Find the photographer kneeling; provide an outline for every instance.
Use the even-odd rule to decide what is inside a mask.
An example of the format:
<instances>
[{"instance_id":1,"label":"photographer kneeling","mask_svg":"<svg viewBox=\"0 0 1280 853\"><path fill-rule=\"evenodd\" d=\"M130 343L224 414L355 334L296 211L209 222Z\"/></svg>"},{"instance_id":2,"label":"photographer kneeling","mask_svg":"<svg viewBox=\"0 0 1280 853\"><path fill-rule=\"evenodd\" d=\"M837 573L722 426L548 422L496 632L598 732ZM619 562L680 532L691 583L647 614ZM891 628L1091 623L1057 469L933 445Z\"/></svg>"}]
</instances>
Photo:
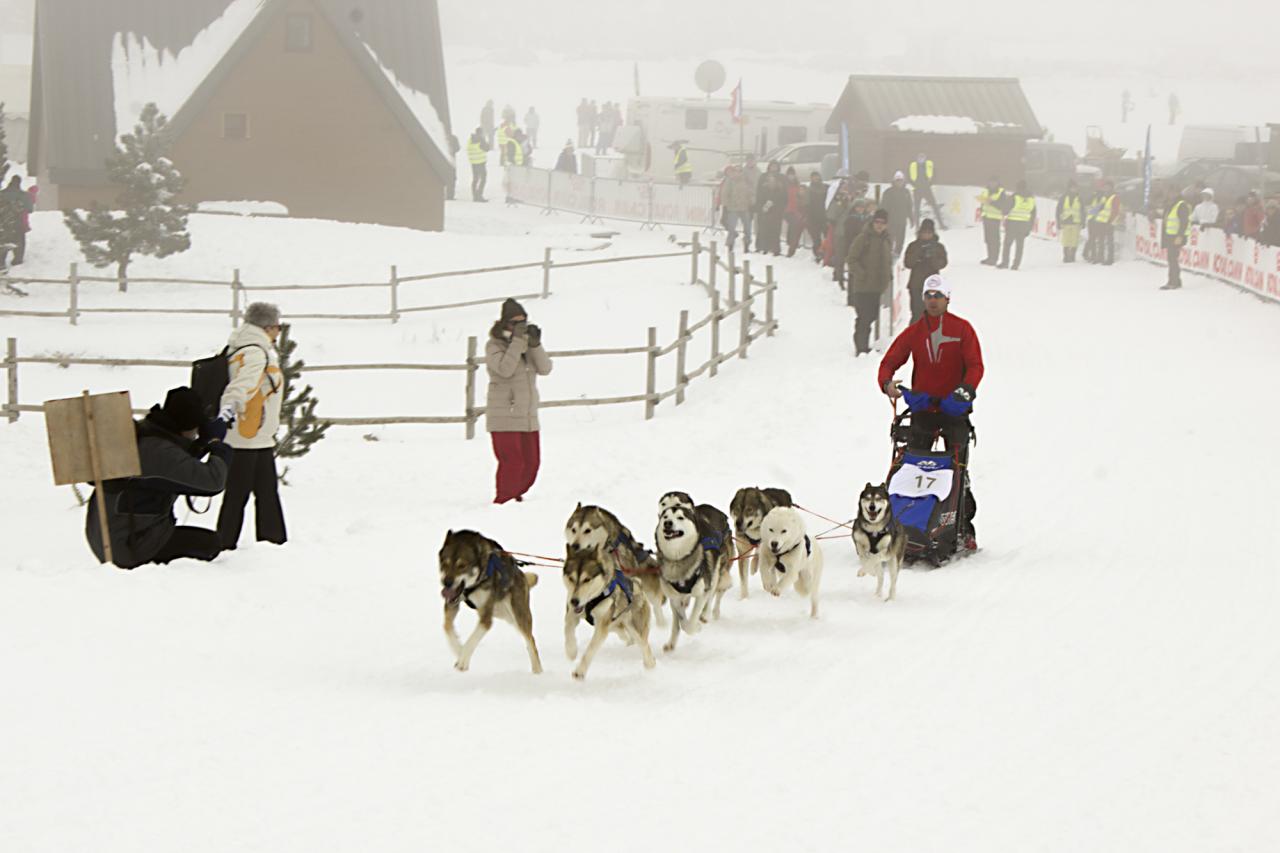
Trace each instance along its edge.
<instances>
[{"instance_id":1,"label":"photographer kneeling","mask_svg":"<svg viewBox=\"0 0 1280 853\"><path fill-rule=\"evenodd\" d=\"M115 566L128 570L147 563L163 564L182 557L212 561L221 550L217 533L213 530L177 525L173 509L177 496L213 496L224 489L232 450L222 441L228 429L223 420L204 421L201 399L190 387L179 387L168 391L163 407L157 404L135 425L141 469L140 476L104 481L101 495L96 489L87 506L86 533L88 543L100 562L106 562L96 502L104 499Z\"/></svg>"}]
</instances>

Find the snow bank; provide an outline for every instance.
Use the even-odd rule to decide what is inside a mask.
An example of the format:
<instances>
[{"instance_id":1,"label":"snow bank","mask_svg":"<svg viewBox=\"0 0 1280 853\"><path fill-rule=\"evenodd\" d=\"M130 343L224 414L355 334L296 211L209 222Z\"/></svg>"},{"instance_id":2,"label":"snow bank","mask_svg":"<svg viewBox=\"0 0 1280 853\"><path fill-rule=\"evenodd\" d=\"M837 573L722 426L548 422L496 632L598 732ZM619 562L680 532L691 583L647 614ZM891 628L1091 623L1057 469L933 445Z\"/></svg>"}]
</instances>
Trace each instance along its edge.
<instances>
[{"instance_id":1,"label":"snow bank","mask_svg":"<svg viewBox=\"0 0 1280 853\"><path fill-rule=\"evenodd\" d=\"M171 119L190 97L262 9L261 0L232 0L222 15L196 36L191 44L175 53L155 46L146 38L130 32L117 33L113 41L111 65L117 137L132 130L145 104L155 102L164 116Z\"/></svg>"},{"instance_id":2,"label":"snow bank","mask_svg":"<svg viewBox=\"0 0 1280 853\"><path fill-rule=\"evenodd\" d=\"M224 213L242 215L260 215L289 216L288 207L278 202L268 201L230 200L200 202L197 207L199 213Z\"/></svg>"}]
</instances>

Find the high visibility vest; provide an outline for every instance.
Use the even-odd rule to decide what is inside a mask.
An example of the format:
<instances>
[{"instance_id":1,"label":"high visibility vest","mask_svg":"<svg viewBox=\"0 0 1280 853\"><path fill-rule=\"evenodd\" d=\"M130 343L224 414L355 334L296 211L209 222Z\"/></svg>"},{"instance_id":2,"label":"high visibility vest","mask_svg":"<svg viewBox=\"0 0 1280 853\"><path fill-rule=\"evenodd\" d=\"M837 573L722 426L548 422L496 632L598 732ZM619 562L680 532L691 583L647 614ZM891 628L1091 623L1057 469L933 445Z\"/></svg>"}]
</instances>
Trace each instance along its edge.
<instances>
[{"instance_id":1,"label":"high visibility vest","mask_svg":"<svg viewBox=\"0 0 1280 853\"><path fill-rule=\"evenodd\" d=\"M1078 196L1073 199L1064 197L1062 207L1062 220L1064 224L1080 224L1082 220L1082 206L1080 198Z\"/></svg>"},{"instance_id":2,"label":"high visibility vest","mask_svg":"<svg viewBox=\"0 0 1280 853\"><path fill-rule=\"evenodd\" d=\"M524 159L523 149L521 144L518 140L514 139L509 140L511 153L509 160L510 164L518 166L523 165Z\"/></svg>"},{"instance_id":3,"label":"high visibility vest","mask_svg":"<svg viewBox=\"0 0 1280 853\"><path fill-rule=\"evenodd\" d=\"M1101 203L1101 207L1096 216L1094 221L1104 224L1110 223L1112 215L1112 205L1116 197L1115 194L1113 194L1104 198Z\"/></svg>"},{"instance_id":4,"label":"high visibility vest","mask_svg":"<svg viewBox=\"0 0 1280 853\"><path fill-rule=\"evenodd\" d=\"M918 161L913 161L909 167L909 172L910 180L914 185L918 180ZM925 160L925 170L926 180L932 182L934 171L934 165L932 160Z\"/></svg>"},{"instance_id":5,"label":"high visibility vest","mask_svg":"<svg viewBox=\"0 0 1280 853\"><path fill-rule=\"evenodd\" d=\"M1165 234L1172 237L1182 236L1184 232L1184 227L1180 221L1179 212L1187 202L1179 200L1170 210L1166 216L1165 223Z\"/></svg>"},{"instance_id":6,"label":"high visibility vest","mask_svg":"<svg viewBox=\"0 0 1280 853\"><path fill-rule=\"evenodd\" d=\"M996 203L1003 199L1005 191L1002 187L993 194L988 190L984 189L978 200L982 203L982 217L985 219L994 219L998 220L1004 218L1004 213L1000 208L996 206Z\"/></svg>"},{"instance_id":7,"label":"high visibility vest","mask_svg":"<svg viewBox=\"0 0 1280 853\"><path fill-rule=\"evenodd\" d=\"M691 174L694 168L688 158L686 146L680 146L675 154L674 163L674 170L675 174Z\"/></svg>"},{"instance_id":8,"label":"high visibility vest","mask_svg":"<svg viewBox=\"0 0 1280 853\"><path fill-rule=\"evenodd\" d=\"M469 162L474 165L477 164L485 163L487 159L487 152L480 143L472 139L468 144L467 150Z\"/></svg>"},{"instance_id":9,"label":"high visibility vest","mask_svg":"<svg viewBox=\"0 0 1280 853\"><path fill-rule=\"evenodd\" d=\"M1029 222L1032 217L1032 213L1035 207L1035 198L1031 196L1023 196L1014 194L1014 205L1007 216L1008 220L1019 222Z\"/></svg>"}]
</instances>

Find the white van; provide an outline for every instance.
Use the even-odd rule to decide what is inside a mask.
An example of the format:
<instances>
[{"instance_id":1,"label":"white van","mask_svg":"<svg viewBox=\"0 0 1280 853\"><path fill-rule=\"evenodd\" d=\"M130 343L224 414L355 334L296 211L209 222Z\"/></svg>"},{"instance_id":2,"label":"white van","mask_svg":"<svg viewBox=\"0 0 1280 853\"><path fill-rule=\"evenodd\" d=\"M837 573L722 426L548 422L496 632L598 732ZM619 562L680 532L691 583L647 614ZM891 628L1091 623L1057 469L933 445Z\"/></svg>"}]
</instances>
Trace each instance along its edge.
<instances>
[{"instance_id":1,"label":"white van","mask_svg":"<svg viewBox=\"0 0 1280 853\"><path fill-rule=\"evenodd\" d=\"M1251 142L1255 140L1253 128L1239 125L1186 125L1183 130L1177 157L1178 161L1186 161L1196 159L1211 159L1231 162L1235 157L1237 144Z\"/></svg>"},{"instance_id":2,"label":"white van","mask_svg":"<svg viewBox=\"0 0 1280 853\"><path fill-rule=\"evenodd\" d=\"M732 119L729 99L638 97L628 101L625 127L620 129L614 147L626 154L630 168L661 181L674 180L674 155L670 148L671 143L682 141L686 144L696 181L711 180L725 165L731 155L751 152L760 156L780 146L806 142L826 142L835 138L824 130L832 108L824 104L771 101L745 102L743 113L745 121L741 126Z\"/></svg>"}]
</instances>

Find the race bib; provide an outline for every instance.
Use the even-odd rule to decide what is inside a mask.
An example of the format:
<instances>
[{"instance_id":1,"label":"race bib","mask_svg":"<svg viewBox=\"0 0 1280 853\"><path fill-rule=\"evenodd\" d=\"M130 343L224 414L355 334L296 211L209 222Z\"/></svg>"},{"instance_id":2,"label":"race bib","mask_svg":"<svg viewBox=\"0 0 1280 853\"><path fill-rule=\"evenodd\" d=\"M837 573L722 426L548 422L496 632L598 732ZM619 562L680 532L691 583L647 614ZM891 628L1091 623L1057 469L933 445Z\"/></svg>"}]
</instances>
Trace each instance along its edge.
<instances>
[{"instance_id":1,"label":"race bib","mask_svg":"<svg viewBox=\"0 0 1280 853\"><path fill-rule=\"evenodd\" d=\"M904 464L893 476L889 484L890 495L906 497L916 497L933 496L940 500L946 499L951 493L954 474L953 469L927 470L911 464Z\"/></svg>"}]
</instances>

